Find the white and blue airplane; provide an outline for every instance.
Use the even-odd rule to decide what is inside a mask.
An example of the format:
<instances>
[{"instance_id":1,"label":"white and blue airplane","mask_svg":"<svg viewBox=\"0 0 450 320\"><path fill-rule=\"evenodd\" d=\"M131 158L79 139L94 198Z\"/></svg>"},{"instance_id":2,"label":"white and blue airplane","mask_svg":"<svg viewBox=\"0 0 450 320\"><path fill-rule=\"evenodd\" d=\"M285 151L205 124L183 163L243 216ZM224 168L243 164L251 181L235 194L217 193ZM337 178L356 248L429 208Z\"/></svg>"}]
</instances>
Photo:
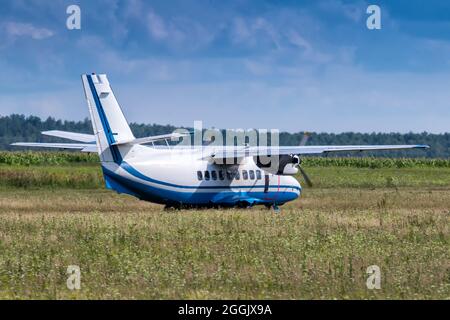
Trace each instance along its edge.
<instances>
[{"instance_id":1,"label":"white and blue airplane","mask_svg":"<svg viewBox=\"0 0 450 320\"><path fill-rule=\"evenodd\" d=\"M107 188L145 200L166 205L166 207L231 207L235 206L248 207L255 205L264 205L278 210L278 206L296 199L300 196L302 189L297 179L293 176L300 170L308 184L311 182L300 166L301 156L305 154L323 154L342 151L360 151L428 148L428 145L364 145L328 146L216 146L168 147L154 146L155 141L179 138L184 134L177 133L143 138L135 138L118 103L105 74L83 74L82 80L93 127L94 135L53 130L42 132L43 134L73 140L79 143L13 143L17 146L74 149L84 152L98 152L105 182ZM277 157L278 161L275 169L260 164L259 157Z\"/></svg>"}]
</instances>

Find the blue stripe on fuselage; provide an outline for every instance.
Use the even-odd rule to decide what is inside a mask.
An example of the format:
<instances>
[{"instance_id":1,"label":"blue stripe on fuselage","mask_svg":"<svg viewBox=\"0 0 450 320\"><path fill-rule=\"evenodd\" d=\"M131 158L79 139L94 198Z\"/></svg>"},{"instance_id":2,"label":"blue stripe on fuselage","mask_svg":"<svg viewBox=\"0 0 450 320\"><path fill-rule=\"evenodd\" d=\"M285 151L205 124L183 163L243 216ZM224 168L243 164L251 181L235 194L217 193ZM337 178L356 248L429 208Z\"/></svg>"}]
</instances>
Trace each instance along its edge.
<instances>
[{"instance_id":1,"label":"blue stripe on fuselage","mask_svg":"<svg viewBox=\"0 0 450 320\"><path fill-rule=\"evenodd\" d=\"M128 189L132 192L131 194L142 199L164 204L168 202L177 202L189 204L205 204L209 203L224 204L236 203L248 200L253 203L256 201L260 204L284 203L296 199L299 195L295 192L282 191L264 193L263 191L218 191L216 188L227 189L227 187L214 186L206 187L211 189L211 192L185 192L169 190L162 188L145 184L141 182L133 181L115 173L102 166L103 173L109 178L124 186L124 188L115 191L129 193L124 190ZM233 188L250 188L253 186L235 186ZM220 200L216 201L213 200L220 194ZM192 186L183 186L188 187L199 188ZM274 188L279 186L270 186ZM265 186L257 186L263 188ZM289 186L292 188L295 186Z\"/></svg>"},{"instance_id":2,"label":"blue stripe on fuselage","mask_svg":"<svg viewBox=\"0 0 450 320\"><path fill-rule=\"evenodd\" d=\"M130 174L136 177L146 181L172 187L187 189L221 189L244 188L249 188L247 189L256 188L264 188L265 186L264 184L260 185L250 185L228 186L227 185L221 186L216 185L214 186L199 186L193 185L195 186L180 185L158 180L149 177L143 174L134 168L129 164L125 161L123 161L120 166L120 167L126 171ZM301 191L300 187L289 185L271 185L268 187L292 188Z\"/></svg>"}]
</instances>

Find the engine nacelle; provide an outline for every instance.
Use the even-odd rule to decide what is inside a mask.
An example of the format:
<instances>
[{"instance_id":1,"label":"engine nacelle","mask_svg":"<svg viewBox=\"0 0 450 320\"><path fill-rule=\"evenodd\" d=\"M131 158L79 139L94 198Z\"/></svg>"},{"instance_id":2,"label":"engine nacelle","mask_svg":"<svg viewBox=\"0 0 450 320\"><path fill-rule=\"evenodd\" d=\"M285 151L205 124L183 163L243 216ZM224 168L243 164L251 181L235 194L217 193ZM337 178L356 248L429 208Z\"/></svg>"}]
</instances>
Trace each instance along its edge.
<instances>
[{"instance_id":1,"label":"engine nacelle","mask_svg":"<svg viewBox=\"0 0 450 320\"><path fill-rule=\"evenodd\" d=\"M293 175L297 174L299 170L297 166L301 163L301 159L296 155L283 155L279 156L275 156L257 157L256 164L262 169L273 174L284 175Z\"/></svg>"}]
</instances>

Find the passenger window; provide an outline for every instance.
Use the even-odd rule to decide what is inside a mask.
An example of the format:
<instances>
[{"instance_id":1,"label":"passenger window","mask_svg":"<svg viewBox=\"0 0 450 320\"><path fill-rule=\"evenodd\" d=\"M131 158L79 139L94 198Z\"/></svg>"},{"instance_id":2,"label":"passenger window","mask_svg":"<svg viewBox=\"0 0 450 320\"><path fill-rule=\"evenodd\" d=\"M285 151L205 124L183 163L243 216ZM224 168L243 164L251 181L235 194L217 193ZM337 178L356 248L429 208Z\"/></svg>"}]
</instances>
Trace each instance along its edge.
<instances>
[{"instance_id":1,"label":"passenger window","mask_svg":"<svg viewBox=\"0 0 450 320\"><path fill-rule=\"evenodd\" d=\"M234 179L239 180L240 178L240 174L238 170L236 170L234 174Z\"/></svg>"},{"instance_id":2,"label":"passenger window","mask_svg":"<svg viewBox=\"0 0 450 320\"><path fill-rule=\"evenodd\" d=\"M213 180L217 180L217 173L214 169L212 172L211 170L211 176Z\"/></svg>"},{"instance_id":3,"label":"passenger window","mask_svg":"<svg viewBox=\"0 0 450 320\"><path fill-rule=\"evenodd\" d=\"M197 176L198 180L201 180L199 181L203 180L203 176L201 171L197 171Z\"/></svg>"},{"instance_id":4,"label":"passenger window","mask_svg":"<svg viewBox=\"0 0 450 320\"><path fill-rule=\"evenodd\" d=\"M210 175L209 171L205 171L204 174L205 181L206 180L210 180Z\"/></svg>"},{"instance_id":5,"label":"passenger window","mask_svg":"<svg viewBox=\"0 0 450 320\"><path fill-rule=\"evenodd\" d=\"M226 175L228 180L232 180L233 179L233 175L231 171L226 171Z\"/></svg>"},{"instance_id":6,"label":"passenger window","mask_svg":"<svg viewBox=\"0 0 450 320\"><path fill-rule=\"evenodd\" d=\"M261 180L262 179L261 172L260 170L256 170L256 176L258 180Z\"/></svg>"},{"instance_id":7,"label":"passenger window","mask_svg":"<svg viewBox=\"0 0 450 320\"><path fill-rule=\"evenodd\" d=\"M248 174L247 170L243 170L242 173L243 179L246 180L248 179Z\"/></svg>"},{"instance_id":8,"label":"passenger window","mask_svg":"<svg viewBox=\"0 0 450 320\"><path fill-rule=\"evenodd\" d=\"M220 170L219 172L218 170L219 175L219 179L221 180L224 180L224 174L222 170Z\"/></svg>"},{"instance_id":9,"label":"passenger window","mask_svg":"<svg viewBox=\"0 0 450 320\"><path fill-rule=\"evenodd\" d=\"M250 179L253 180L255 179L255 174L253 170L250 170L249 173Z\"/></svg>"}]
</instances>

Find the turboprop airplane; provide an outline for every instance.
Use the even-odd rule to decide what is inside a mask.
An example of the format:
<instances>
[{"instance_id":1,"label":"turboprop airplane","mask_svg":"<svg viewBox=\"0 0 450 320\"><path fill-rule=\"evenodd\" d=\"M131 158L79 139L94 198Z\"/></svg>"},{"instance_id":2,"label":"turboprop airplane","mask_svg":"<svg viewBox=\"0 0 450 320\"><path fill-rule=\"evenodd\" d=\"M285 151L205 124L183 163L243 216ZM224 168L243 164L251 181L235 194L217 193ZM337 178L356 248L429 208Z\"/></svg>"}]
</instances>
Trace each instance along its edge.
<instances>
[{"instance_id":1,"label":"turboprop airplane","mask_svg":"<svg viewBox=\"0 0 450 320\"><path fill-rule=\"evenodd\" d=\"M153 142L182 137L186 134L175 133L143 138L135 138L118 103L105 74L83 74L82 81L93 127L94 135L60 131L46 131L42 134L73 140L79 143L13 143L17 146L58 148L79 150L83 152L98 152L106 187L120 193L128 194L144 200L166 205L166 207L223 207L264 205L278 211L278 206L298 198L303 191L295 176L299 169L308 185L312 183L300 165L302 154L324 154L342 151L360 151L429 148L425 145L359 145L325 146L193 146L176 148L155 146ZM278 158L270 165L264 164L260 161L261 157Z\"/></svg>"}]
</instances>

